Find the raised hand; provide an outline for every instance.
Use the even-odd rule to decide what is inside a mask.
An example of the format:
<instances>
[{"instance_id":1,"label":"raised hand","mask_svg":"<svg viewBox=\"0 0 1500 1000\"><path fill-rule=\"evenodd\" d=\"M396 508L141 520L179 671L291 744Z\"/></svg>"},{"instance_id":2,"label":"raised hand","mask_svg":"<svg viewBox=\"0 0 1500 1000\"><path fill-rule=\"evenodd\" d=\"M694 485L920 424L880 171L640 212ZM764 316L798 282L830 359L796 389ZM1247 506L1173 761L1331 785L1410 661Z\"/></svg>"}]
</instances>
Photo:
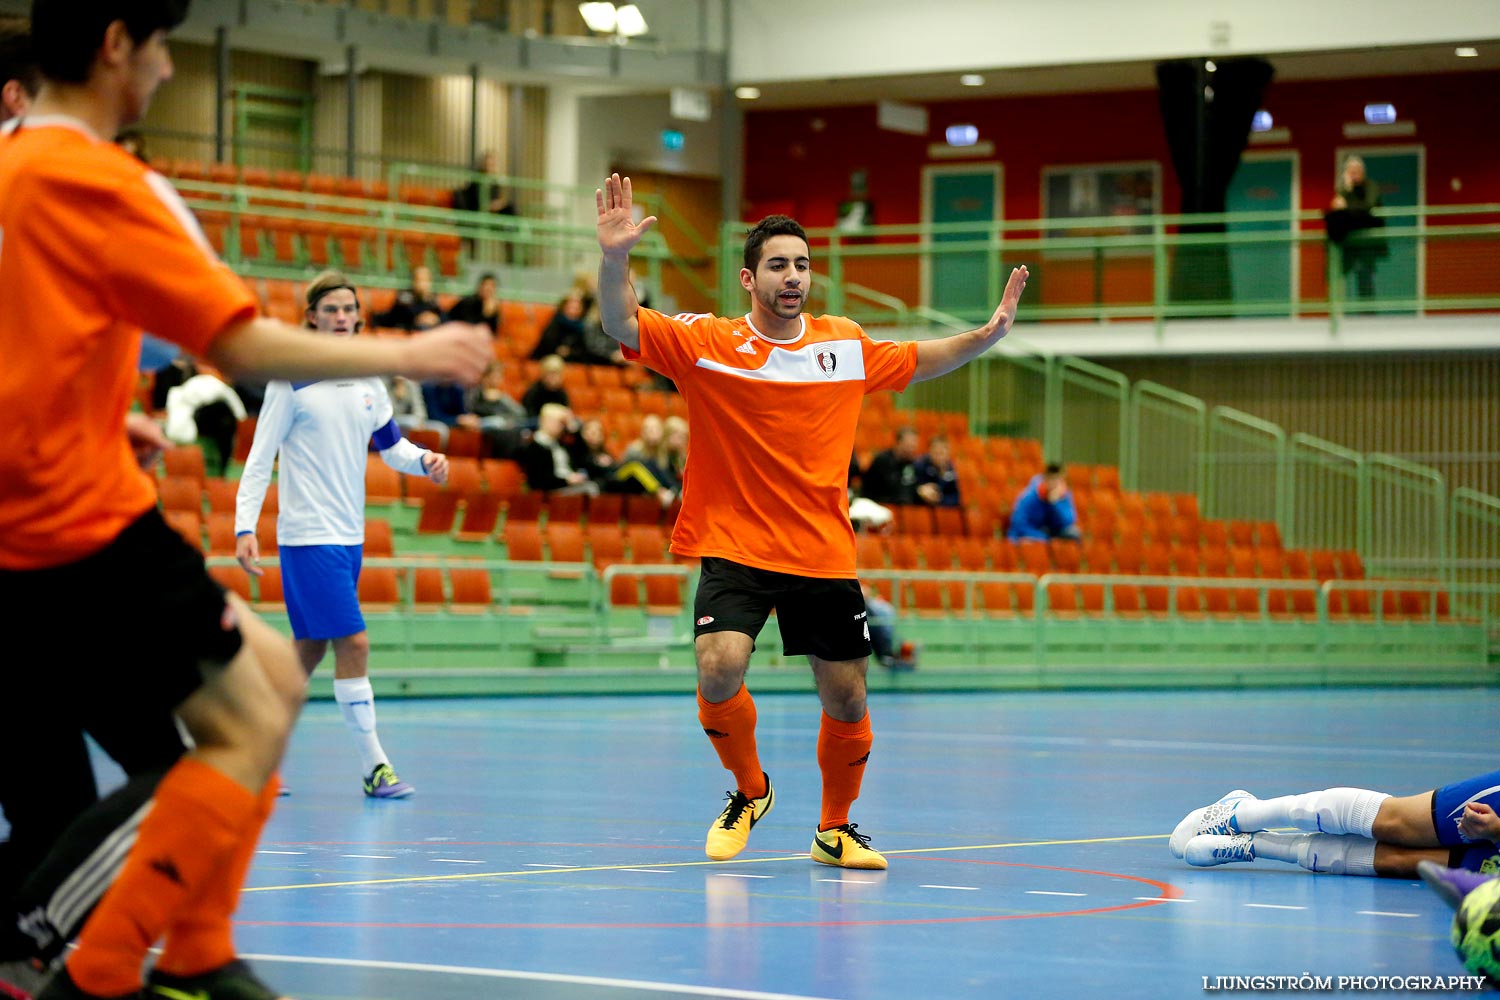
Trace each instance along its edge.
<instances>
[{"instance_id":1,"label":"raised hand","mask_svg":"<svg viewBox=\"0 0 1500 1000\"><path fill-rule=\"evenodd\" d=\"M654 216L645 217L639 224L632 219L632 189L630 179L615 173L606 179L604 189L596 190L597 230L601 250L606 256L623 257L642 239L646 232L657 220Z\"/></svg>"},{"instance_id":2,"label":"raised hand","mask_svg":"<svg viewBox=\"0 0 1500 1000\"><path fill-rule=\"evenodd\" d=\"M1007 334L1015 318L1021 296L1029 276L1027 266L1023 265L1012 269L1003 293L1001 302L989 322L990 329L1003 337Z\"/></svg>"}]
</instances>

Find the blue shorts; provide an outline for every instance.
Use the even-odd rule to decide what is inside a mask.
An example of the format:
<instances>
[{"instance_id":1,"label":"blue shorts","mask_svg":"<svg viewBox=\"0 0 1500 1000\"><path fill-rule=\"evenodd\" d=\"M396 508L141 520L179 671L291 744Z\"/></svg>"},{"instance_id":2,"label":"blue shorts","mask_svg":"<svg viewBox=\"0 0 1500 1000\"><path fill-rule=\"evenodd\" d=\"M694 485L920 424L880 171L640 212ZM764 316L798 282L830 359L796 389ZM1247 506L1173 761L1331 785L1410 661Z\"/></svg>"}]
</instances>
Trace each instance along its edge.
<instances>
[{"instance_id":1,"label":"blue shorts","mask_svg":"<svg viewBox=\"0 0 1500 1000\"><path fill-rule=\"evenodd\" d=\"M1433 793L1432 806L1434 827L1440 843L1453 849L1449 865L1479 872L1497 871L1497 862L1500 858L1500 848L1489 842L1465 842L1459 833L1457 825L1463 814L1463 806L1469 801L1481 801L1500 813L1500 771L1494 771L1439 788Z\"/></svg>"},{"instance_id":2,"label":"blue shorts","mask_svg":"<svg viewBox=\"0 0 1500 1000\"><path fill-rule=\"evenodd\" d=\"M363 552L362 546L326 545L282 546L279 551L284 596L294 637L298 639L338 639L364 632L367 628L359 607L357 592Z\"/></svg>"}]
</instances>

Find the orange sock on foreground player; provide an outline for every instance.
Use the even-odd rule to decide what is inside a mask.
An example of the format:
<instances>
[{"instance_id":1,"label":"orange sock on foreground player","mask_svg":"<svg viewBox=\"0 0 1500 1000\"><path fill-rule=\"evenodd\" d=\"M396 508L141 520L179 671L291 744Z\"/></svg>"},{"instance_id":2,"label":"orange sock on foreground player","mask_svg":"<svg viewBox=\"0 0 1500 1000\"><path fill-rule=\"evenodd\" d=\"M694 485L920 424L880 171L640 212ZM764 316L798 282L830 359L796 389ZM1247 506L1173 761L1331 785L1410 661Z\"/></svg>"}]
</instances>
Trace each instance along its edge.
<instances>
[{"instance_id":1,"label":"orange sock on foreground player","mask_svg":"<svg viewBox=\"0 0 1500 1000\"><path fill-rule=\"evenodd\" d=\"M868 711L859 722L844 722L836 719L823 712L817 746L817 758L822 777L822 798L819 830L826 831L847 824L850 807L858 797L873 741Z\"/></svg>"},{"instance_id":2,"label":"orange sock on foreground player","mask_svg":"<svg viewBox=\"0 0 1500 1000\"><path fill-rule=\"evenodd\" d=\"M280 787L279 775L273 775L261 791L250 825L223 865L213 873L198 895L188 903L184 911L169 927L163 952L155 969L176 976L190 977L220 968L236 958L232 939L231 920L262 831L272 812Z\"/></svg>"},{"instance_id":3,"label":"orange sock on foreground player","mask_svg":"<svg viewBox=\"0 0 1500 1000\"><path fill-rule=\"evenodd\" d=\"M763 797L767 791L767 782L758 755L755 736L757 712L747 686L742 685L729 700L718 703L709 703L698 693L699 720L710 739L724 767L734 775L738 790L751 799Z\"/></svg>"},{"instance_id":4,"label":"orange sock on foreground player","mask_svg":"<svg viewBox=\"0 0 1500 1000\"><path fill-rule=\"evenodd\" d=\"M226 875L237 852L258 837L261 800L223 773L198 760L188 757L175 766L158 786L155 804L143 823L128 861L79 936L79 948L66 964L70 976L82 990L105 997L125 995L142 987L141 968L149 948L160 940L188 900L211 889Z\"/></svg>"}]
</instances>

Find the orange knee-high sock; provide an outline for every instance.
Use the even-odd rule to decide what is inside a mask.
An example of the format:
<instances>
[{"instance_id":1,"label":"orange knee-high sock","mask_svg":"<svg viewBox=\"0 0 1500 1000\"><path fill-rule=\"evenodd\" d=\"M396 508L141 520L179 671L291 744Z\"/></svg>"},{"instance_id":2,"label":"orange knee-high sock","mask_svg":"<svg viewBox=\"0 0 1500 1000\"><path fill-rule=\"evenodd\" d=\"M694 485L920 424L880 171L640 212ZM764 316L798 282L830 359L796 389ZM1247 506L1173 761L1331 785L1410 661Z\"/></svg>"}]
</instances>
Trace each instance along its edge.
<instances>
[{"instance_id":1,"label":"orange knee-high sock","mask_svg":"<svg viewBox=\"0 0 1500 1000\"><path fill-rule=\"evenodd\" d=\"M183 758L164 776L124 867L84 927L66 966L75 983L86 992L107 997L121 996L141 988L142 964L147 952L182 910L222 866L241 840L256 811L257 797L221 772L195 758Z\"/></svg>"},{"instance_id":2,"label":"orange knee-high sock","mask_svg":"<svg viewBox=\"0 0 1500 1000\"><path fill-rule=\"evenodd\" d=\"M859 722L844 722L835 719L823 712L817 744L817 758L822 777L822 797L819 830L826 830L846 824L850 807L858 797L872 744L872 735L868 711Z\"/></svg>"},{"instance_id":3,"label":"orange knee-high sock","mask_svg":"<svg viewBox=\"0 0 1500 1000\"><path fill-rule=\"evenodd\" d=\"M751 798L758 798L766 794L764 773L758 757L755 735L757 715L754 703L746 686L742 685L735 695L722 703L710 703L698 692L699 721L709 737L724 767L733 774L739 791Z\"/></svg>"},{"instance_id":4,"label":"orange knee-high sock","mask_svg":"<svg viewBox=\"0 0 1500 1000\"><path fill-rule=\"evenodd\" d=\"M198 895L187 903L182 913L168 928L165 945L156 967L167 973L184 977L198 975L221 967L235 958L231 927L231 920L263 828L272 813L280 786L279 777L274 774L261 791L254 816L224 864L214 871Z\"/></svg>"}]
</instances>

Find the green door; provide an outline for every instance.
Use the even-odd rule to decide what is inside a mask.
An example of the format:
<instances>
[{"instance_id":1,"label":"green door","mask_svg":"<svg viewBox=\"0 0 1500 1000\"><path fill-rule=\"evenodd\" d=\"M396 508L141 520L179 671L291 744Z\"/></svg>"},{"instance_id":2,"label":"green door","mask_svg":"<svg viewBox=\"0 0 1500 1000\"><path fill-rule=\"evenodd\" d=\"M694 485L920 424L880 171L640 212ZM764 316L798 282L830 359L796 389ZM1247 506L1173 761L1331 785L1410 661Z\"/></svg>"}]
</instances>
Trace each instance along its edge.
<instances>
[{"instance_id":1,"label":"green door","mask_svg":"<svg viewBox=\"0 0 1500 1000\"><path fill-rule=\"evenodd\" d=\"M1230 240L1229 254L1233 302L1237 305L1284 306L1289 314L1293 308L1294 220L1288 215L1280 221L1231 222L1227 227L1229 234L1260 233L1280 233L1284 238L1270 241L1242 242ZM1255 212L1291 212L1293 205L1295 154L1278 154L1264 157L1248 154L1242 160L1229 186L1226 210L1230 213Z\"/></svg>"},{"instance_id":2,"label":"green door","mask_svg":"<svg viewBox=\"0 0 1500 1000\"><path fill-rule=\"evenodd\" d=\"M994 282L997 266L990 252L983 250L941 251L941 243L984 241L994 233L992 224L1000 218L999 192L1001 184L999 164L986 164L953 168L929 168L925 173L927 191L925 221L936 224L981 222L989 224L984 231L938 234L933 241L940 246L931 256L927 272L927 301L932 308L970 321L981 322L989 317L998 303Z\"/></svg>"},{"instance_id":3,"label":"green door","mask_svg":"<svg viewBox=\"0 0 1500 1000\"><path fill-rule=\"evenodd\" d=\"M1422 169L1422 151L1418 148L1387 150L1353 148L1339 150L1335 170L1341 169L1344 157L1350 153L1357 153L1365 162L1367 176L1378 184L1382 208L1419 208L1425 201L1421 187ZM1376 257L1373 281L1375 302L1394 301L1402 304L1394 308L1377 308L1381 312L1413 312L1423 265L1420 243L1415 235L1402 236L1386 235L1384 241L1385 253ZM1388 232L1415 229L1419 217L1414 213L1386 215L1384 229ZM1352 275L1345 281L1345 308L1354 312L1358 307L1357 289Z\"/></svg>"}]
</instances>

